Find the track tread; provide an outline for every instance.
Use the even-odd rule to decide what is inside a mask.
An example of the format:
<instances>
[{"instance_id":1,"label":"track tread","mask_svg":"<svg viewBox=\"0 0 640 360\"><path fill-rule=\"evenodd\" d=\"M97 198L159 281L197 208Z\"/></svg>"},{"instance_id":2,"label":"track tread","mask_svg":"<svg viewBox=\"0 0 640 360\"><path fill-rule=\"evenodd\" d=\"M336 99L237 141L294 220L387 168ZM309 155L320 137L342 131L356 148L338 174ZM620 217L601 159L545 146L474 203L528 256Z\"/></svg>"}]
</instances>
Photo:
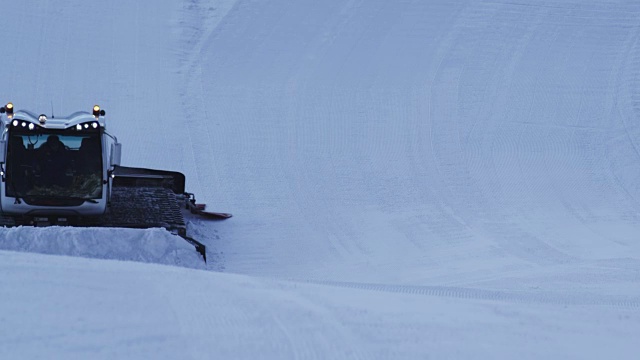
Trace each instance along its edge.
<instances>
[{"instance_id":1,"label":"track tread","mask_svg":"<svg viewBox=\"0 0 640 360\"><path fill-rule=\"evenodd\" d=\"M99 226L110 227L122 227L141 228L162 227L172 231L176 231L180 234L184 234L186 231L185 221L179 204L177 200L177 195L169 189L161 187L121 187L117 186L112 189L112 195L110 205L106 213L99 221Z\"/></svg>"}]
</instances>

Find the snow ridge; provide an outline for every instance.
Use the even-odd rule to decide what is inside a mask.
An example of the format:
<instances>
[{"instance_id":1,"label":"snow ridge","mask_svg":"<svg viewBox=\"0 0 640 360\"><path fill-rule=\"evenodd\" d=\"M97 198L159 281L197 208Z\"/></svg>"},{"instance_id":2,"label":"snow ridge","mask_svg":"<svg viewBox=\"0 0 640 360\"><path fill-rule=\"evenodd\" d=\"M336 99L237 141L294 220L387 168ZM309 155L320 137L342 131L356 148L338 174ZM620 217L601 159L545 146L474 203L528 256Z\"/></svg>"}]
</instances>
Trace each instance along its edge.
<instances>
[{"instance_id":1,"label":"snow ridge","mask_svg":"<svg viewBox=\"0 0 640 360\"><path fill-rule=\"evenodd\" d=\"M2 241L0 241L0 250L6 250L55 255L75 256L89 258L144 262L204 269L205 265L192 246L177 236L171 234L164 229L150 229L146 230L132 229L52 227L41 228L24 226L2 230Z\"/></svg>"}]
</instances>

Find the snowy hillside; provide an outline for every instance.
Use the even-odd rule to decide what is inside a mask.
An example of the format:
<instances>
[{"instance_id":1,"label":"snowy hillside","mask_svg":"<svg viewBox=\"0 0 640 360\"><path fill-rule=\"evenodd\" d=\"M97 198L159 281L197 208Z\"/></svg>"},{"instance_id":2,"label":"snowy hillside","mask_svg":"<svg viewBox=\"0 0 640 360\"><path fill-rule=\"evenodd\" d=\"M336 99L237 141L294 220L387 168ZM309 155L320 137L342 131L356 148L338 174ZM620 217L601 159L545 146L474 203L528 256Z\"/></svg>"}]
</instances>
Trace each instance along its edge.
<instances>
[{"instance_id":1,"label":"snowy hillside","mask_svg":"<svg viewBox=\"0 0 640 360\"><path fill-rule=\"evenodd\" d=\"M314 1L196 0L143 2L42 0L31 2L3 1L0 103L13 102L17 108L64 115L99 104L107 111L108 128L123 144L123 164L180 171L187 175L187 188L213 209L235 214L225 222L193 221L189 226L193 236L207 245L211 261L205 266L187 243L161 230L0 228L0 358L299 358L303 359L540 358L636 359L640 311L640 4L632 1L525 0L507 1Z\"/></svg>"}]
</instances>

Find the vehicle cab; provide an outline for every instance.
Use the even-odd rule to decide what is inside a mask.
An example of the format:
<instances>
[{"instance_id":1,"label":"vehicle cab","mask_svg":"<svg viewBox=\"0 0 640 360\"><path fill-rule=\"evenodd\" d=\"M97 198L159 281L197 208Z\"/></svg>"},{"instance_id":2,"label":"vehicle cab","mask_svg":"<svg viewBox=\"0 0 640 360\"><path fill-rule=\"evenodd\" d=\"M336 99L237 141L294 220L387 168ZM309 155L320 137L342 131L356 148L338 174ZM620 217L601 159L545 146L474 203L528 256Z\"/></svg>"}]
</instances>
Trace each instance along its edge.
<instances>
[{"instance_id":1,"label":"vehicle cab","mask_svg":"<svg viewBox=\"0 0 640 360\"><path fill-rule=\"evenodd\" d=\"M39 115L24 110L14 111L13 104L9 103L0 109L0 125L2 129L0 140L0 210L3 215L26 217L75 217L98 216L105 213L110 196L111 172L120 161L120 146L116 138L106 133L105 111L96 105L91 112L77 112L65 117L49 117L43 114Z\"/></svg>"}]
</instances>

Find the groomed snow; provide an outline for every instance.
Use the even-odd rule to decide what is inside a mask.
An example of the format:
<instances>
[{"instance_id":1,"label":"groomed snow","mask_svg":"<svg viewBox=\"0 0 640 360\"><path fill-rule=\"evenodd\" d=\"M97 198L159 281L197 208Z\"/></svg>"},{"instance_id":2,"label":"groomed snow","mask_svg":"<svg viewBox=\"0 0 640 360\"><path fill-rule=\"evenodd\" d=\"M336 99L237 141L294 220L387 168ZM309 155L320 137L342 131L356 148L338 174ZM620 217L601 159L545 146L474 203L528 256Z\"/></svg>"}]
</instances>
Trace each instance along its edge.
<instances>
[{"instance_id":1,"label":"groomed snow","mask_svg":"<svg viewBox=\"0 0 640 360\"><path fill-rule=\"evenodd\" d=\"M207 0L138 2L116 1L47 1L3 3L0 103L12 101L17 107L45 113L66 114L100 104L107 112L108 129L123 143L123 164L180 171L187 175L187 188L212 209L234 213L233 219L217 222L189 219L190 234L207 245L209 262L205 265L189 244L161 229L0 228L0 358L309 359L513 359L636 359L640 326L640 70L640 3L623 1L535 0L497 1L304 1Z\"/></svg>"}]
</instances>

